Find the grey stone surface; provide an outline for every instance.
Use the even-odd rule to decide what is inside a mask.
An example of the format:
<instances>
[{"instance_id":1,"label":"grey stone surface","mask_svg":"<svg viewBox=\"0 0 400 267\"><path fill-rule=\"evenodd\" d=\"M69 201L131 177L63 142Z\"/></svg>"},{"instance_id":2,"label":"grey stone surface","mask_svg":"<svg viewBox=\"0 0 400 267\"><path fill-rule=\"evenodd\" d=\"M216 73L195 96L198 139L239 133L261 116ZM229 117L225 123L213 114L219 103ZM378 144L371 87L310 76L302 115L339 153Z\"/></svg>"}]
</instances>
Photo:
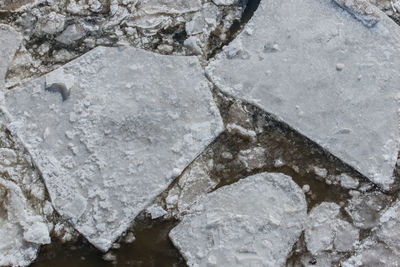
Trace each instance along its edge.
<instances>
[{"instance_id":1,"label":"grey stone surface","mask_svg":"<svg viewBox=\"0 0 400 267\"><path fill-rule=\"evenodd\" d=\"M231 185L222 187L198 200L190 209L189 213L183 219L170 233L170 237L174 244L180 251L186 260L189 266L284 266L287 256L300 235L306 218L306 203L304 195L298 185L294 183L290 177L279 173L260 173L241 180Z\"/></svg>"},{"instance_id":2,"label":"grey stone surface","mask_svg":"<svg viewBox=\"0 0 400 267\"><path fill-rule=\"evenodd\" d=\"M296 130L314 141L385 189L389 189L394 180L393 171L396 162L399 145L398 103L396 98L398 91L400 64L398 55L400 47L400 28L382 12L375 10L381 20L373 27L367 27L352 15L330 0L277 0L267 1L263 0L252 18L238 37L226 47L207 68L207 74L220 89L229 94L255 104L288 124Z\"/></svg>"},{"instance_id":3,"label":"grey stone surface","mask_svg":"<svg viewBox=\"0 0 400 267\"><path fill-rule=\"evenodd\" d=\"M7 93L4 99L3 110L7 112L10 120L9 128L20 137L43 175L54 207L65 218L96 247L104 251L108 250L113 242L130 224L137 214L151 202L222 130L222 121L209 89L208 82L203 75L197 57L163 56L128 47L112 48L99 47L57 70ZM52 90L46 90L44 86L52 86ZM68 98L61 97L67 91Z\"/></svg>"},{"instance_id":4,"label":"grey stone surface","mask_svg":"<svg viewBox=\"0 0 400 267\"><path fill-rule=\"evenodd\" d=\"M14 30L14 29L9 26L0 23L0 38L1 42L0 49L0 89L4 89L4 82L9 65L14 57L15 53L19 46L22 39L21 35Z\"/></svg>"}]
</instances>

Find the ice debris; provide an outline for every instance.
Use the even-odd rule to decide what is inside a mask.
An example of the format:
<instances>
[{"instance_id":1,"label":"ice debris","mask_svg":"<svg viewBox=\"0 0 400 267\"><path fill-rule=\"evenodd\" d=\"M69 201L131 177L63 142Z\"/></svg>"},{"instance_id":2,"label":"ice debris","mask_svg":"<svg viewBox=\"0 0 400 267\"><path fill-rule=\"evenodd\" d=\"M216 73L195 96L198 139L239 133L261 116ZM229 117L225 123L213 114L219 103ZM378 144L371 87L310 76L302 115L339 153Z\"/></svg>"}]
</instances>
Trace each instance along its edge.
<instances>
[{"instance_id":1,"label":"ice debris","mask_svg":"<svg viewBox=\"0 0 400 267\"><path fill-rule=\"evenodd\" d=\"M325 252L330 252L334 251L339 252L347 252L352 250L359 238L359 230L346 221L340 218L340 206L334 203L324 202L312 209L308 217L308 221L305 232L305 240L307 245L307 249L314 255L318 255Z\"/></svg>"},{"instance_id":2,"label":"ice debris","mask_svg":"<svg viewBox=\"0 0 400 267\"><path fill-rule=\"evenodd\" d=\"M284 266L287 256L300 235L306 218L306 203L304 195L300 188L292 180L289 176L277 173L260 173L241 180L231 185L222 187L198 200L190 209L189 213L183 219L170 233L170 237L175 246L179 249L189 266Z\"/></svg>"},{"instance_id":3,"label":"ice debris","mask_svg":"<svg viewBox=\"0 0 400 267\"><path fill-rule=\"evenodd\" d=\"M380 12L378 8L371 4L366 0L333 0L341 7L349 12L362 22L365 26L370 27L372 27L376 25L380 20L380 16L384 15L382 14L384 13Z\"/></svg>"},{"instance_id":4,"label":"ice debris","mask_svg":"<svg viewBox=\"0 0 400 267\"><path fill-rule=\"evenodd\" d=\"M390 201L390 197L378 191L359 194L353 194L352 198L348 200L346 205L344 209L351 218L354 225L362 229L370 229L377 226L379 223L379 219L382 213L387 205Z\"/></svg>"},{"instance_id":5,"label":"ice debris","mask_svg":"<svg viewBox=\"0 0 400 267\"><path fill-rule=\"evenodd\" d=\"M219 4L223 1L225 5L218 5L210 0L99 0L80 0L56 1L38 0L15 11L11 8L24 0L6 0L5 9L12 9L0 18L0 22L6 23L16 28L24 37L16 59L11 65L7 77L8 86L12 86L24 79L36 77L54 70L60 64L64 64L100 45L109 46L131 45L137 48L141 48L166 54L183 55L201 54L205 58L226 41L230 29L233 24L240 20L243 8L236 0L218 0ZM0 5L0 12L5 1L1 0Z\"/></svg>"},{"instance_id":6,"label":"ice debris","mask_svg":"<svg viewBox=\"0 0 400 267\"><path fill-rule=\"evenodd\" d=\"M73 85L68 99L64 101L59 95L45 90L45 82L54 72L6 93L3 109L10 117L9 129L20 137L44 177L54 208L95 246L106 252L119 235L126 230L138 213L151 203L152 199L164 190L167 186L223 129L222 121L197 58L193 57L163 56L137 49L125 47L113 48L99 47L55 71L65 73L56 77L73 77Z\"/></svg>"},{"instance_id":7,"label":"ice debris","mask_svg":"<svg viewBox=\"0 0 400 267\"><path fill-rule=\"evenodd\" d=\"M36 214L34 210L27 204L27 200L19 187L13 182L0 178L0 235L1 239L0 246L0 266L5 266L9 265L16 266L25 266L30 264L36 257L37 252L41 244L50 244L49 230L47 226L44 222L42 216Z\"/></svg>"},{"instance_id":8,"label":"ice debris","mask_svg":"<svg viewBox=\"0 0 400 267\"><path fill-rule=\"evenodd\" d=\"M9 26L0 23L0 38L1 42L0 51L0 90L4 90L4 83L6 75L9 65L13 59L16 52L22 40L22 36Z\"/></svg>"},{"instance_id":9,"label":"ice debris","mask_svg":"<svg viewBox=\"0 0 400 267\"><path fill-rule=\"evenodd\" d=\"M341 264L345 267L356 266L400 266L400 219L399 221L400 213L400 201L397 201L383 213L379 220L379 226L372 232L371 236L365 239L358 250L356 251L355 255L350 258Z\"/></svg>"},{"instance_id":10,"label":"ice debris","mask_svg":"<svg viewBox=\"0 0 400 267\"><path fill-rule=\"evenodd\" d=\"M219 54L207 67L206 72L216 86L226 93L254 104L272 114L318 144L374 182L388 190L394 181L393 174L399 148L398 109L399 105L397 97L400 80L400 61L398 54L400 47L400 29L394 22L377 9L381 21L372 28L366 27L330 0L321 0L287 1L273 0L261 2L253 17L245 27L252 29L252 35L246 34L246 29ZM341 71L335 70L338 65Z\"/></svg>"}]
</instances>

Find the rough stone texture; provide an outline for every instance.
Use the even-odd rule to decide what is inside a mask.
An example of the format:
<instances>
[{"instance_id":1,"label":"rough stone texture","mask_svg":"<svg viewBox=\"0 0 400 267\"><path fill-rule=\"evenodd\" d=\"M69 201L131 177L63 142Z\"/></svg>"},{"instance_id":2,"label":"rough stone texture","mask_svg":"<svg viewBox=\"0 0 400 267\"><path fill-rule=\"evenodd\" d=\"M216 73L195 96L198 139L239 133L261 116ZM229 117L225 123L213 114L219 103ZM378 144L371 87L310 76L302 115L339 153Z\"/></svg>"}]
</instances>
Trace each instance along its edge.
<instances>
[{"instance_id":1,"label":"rough stone texture","mask_svg":"<svg viewBox=\"0 0 400 267\"><path fill-rule=\"evenodd\" d=\"M207 68L208 75L219 88L227 93L255 104L264 109L314 141L385 189L389 189L394 180L392 176L397 157L399 137L398 120L398 103L396 97L398 90L400 65L398 54L400 47L400 28L382 12L376 11L381 20L372 28L368 28L350 14L330 0L307 0L303 1L287 0L261 1L255 14L238 38L225 48Z\"/></svg>"},{"instance_id":2,"label":"rough stone texture","mask_svg":"<svg viewBox=\"0 0 400 267\"><path fill-rule=\"evenodd\" d=\"M241 180L231 185L220 188L204 197L191 207L189 214L185 216L181 223L170 232L170 237L174 244L180 251L186 260L189 266L284 266L288 254L301 233L306 216L306 204L303 192L288 176L276 173L261 173Z\"/></svg>"},{"instance_id":3,"label":"rough stone texture","mask_svg":"<svg viewBox=\"0 0 400 267\"><path fill-rule=\"evenodd\" d=\"M20 188L14 182L5 180L0 177L0 235L1 239L0 246L0 266L10 265L15 266L25 266L30 264L36 257L40 244L50 244L49 230L42 217L36 214L28 204Z\"/></svg>"},{"instance_id":4,"label":"rough stone texture","mask_svg":"<svg viewBox=\"0 0 400 267\"><path fill-rule=\"evenodd\" d=\"M53 204L58 212L65 218L95 246L104 251L108 250L112 243L129 225L136 215L178 175L222 130L222 121L211 95L207 81L203 75L197 59L193 57L162 56L132 48L109 48L99 47L57 70L7 93L5 97L3 109L8 112L11 122L8 127L20 137L43 175ZM65 100L64 94L70 95ZM51 86L51 90L44 87Z\"/></svg>"},{"instance_id":5,"label":"rough stone texture","mask_svg":"<svg viewBox=\"0 0 400 267\"><path fill-rule=\"evenodd\" d=\"M352 250L355 243L359 237L359 230L357 229L348 222L341 219L339 215L340 210L340 206L334 203L324 202L311 210L305 232L305 239L308 249L312 254L317 255L327 251L347 252Z\"/></svg>"},{"instance_id":6,"label":"rough stone texture","mask_svg":"<svg viewBox=\"0 0 400 267\"><path fill-rule=\"evenodd\" d=\"M0 23L0 38L1 42L0 49L0 89L3 90L4 88L4 82L9 65L13 59L14 55L18 48L22 39L21 35L9 26Z\"/></svg>"}]
</instances>

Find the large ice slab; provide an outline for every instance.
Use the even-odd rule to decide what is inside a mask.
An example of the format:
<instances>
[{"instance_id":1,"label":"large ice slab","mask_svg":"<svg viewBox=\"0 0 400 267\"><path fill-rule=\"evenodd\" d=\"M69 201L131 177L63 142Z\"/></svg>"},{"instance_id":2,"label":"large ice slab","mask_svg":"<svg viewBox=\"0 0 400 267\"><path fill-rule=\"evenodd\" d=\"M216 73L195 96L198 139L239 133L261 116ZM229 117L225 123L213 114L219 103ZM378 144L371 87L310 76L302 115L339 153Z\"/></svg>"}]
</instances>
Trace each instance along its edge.
<instances>
[{"instance_id":1,"label":"large ice slab","mask_svg":"<svg viewBox=\"0 0 400 267\"><path fill-rule=\"evenodd\" d=\"M190 208L189 212L177 226L171 231L169 235L173 243L180 251L190 266L284 266L288 254L299 237L306 219L306 212L307 208L304 194L298 185L294 183L290 177L279 173L262 173L251 176L231 185L222 187L203 197Z\"/></svg>"},{"instance_id":2,"label":"large ice slab","mask_svg":"<svg viewBox=\"0 0 400 267\"><path fill-rule=\"evenodd\" d=\"M399 145L398 101L397 97L400 81L400 28L382 12L374 9L374 13L380 20L372 27L366 27L360 20L365 12L357 12L357 18L330 0L306 0L302 1L288 0L262 0L255 14L238 37L220 53L207 69L207 74L218 87L225 92L255 104L274 115L317 143L373 181L386 189L394 182L393 171L396 162Z\"/></svg>"},{"instance_id":3,"label":"large ice slab","mask_svg":"<svg viewBox=\"0 0 400 267\"><path fill-rule=\"evenodd\" d=\"M14 30L14 29L9 26L0 23L0 38L1 42L0 49L0 89L4 88L4 82L9 65L14 57L15 53L19 47L20 43L22 39L21 35Z\"/></svg>"},{"instance_id":4,"label":"large ice slab","mask_svg":"<svg viewBox=\"0 0 400 267\"><path fill-rule=\"evenodd\" d=\"M4 102L4 107L10 118L9 128L20 137L43 175L53 204L59 213L70 221L93 245L105 252L112 243L129 225L136 215L180 173L223 129L222 121L197 58L191 57L163 56L132 48L111 48L99 47L57 70L7 93Z\"/></svg>"}]
</instances>

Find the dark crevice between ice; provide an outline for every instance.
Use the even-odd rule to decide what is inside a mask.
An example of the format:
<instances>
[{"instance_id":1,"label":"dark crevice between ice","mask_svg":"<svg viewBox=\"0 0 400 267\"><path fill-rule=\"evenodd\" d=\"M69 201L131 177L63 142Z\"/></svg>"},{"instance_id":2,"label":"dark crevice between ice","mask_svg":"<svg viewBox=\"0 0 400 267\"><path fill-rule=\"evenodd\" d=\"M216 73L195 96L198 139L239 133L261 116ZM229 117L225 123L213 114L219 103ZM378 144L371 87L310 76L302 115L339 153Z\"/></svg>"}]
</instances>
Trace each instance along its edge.
<instances>
[{"instance_id":1,"label":"dark crevice between ice","mask_svg":"<svg viewBox=\"0 0 400 267\"><path fill-rule=\"evenodd\" d=\"M206 59L209 60L219 53L223 47L227 45L237 37L244 27L254 14L257 9L259 5L261 0L240 0L239 3L244 9L240 20L235 20L228 31L226 40L222 41L218 36L218 34L211 34L208 45L210 48L207 55L206 54Z\"/></svg>"},{"instance_id":2,"label":"dark crevice between ice","mask_svg":"<svg viewBox=\"0 0 400 267\"><path fill-rule=\"evenodd\" d=\"M254 105L234 98L222 92L215 86L213 93L225 125L233 122L232 105L238 105L248 112L247 119L235 122L239 124L245 120L251 123L246 128L257 133L256 141L250 142L246 138L235 133L230 133L226 130L217 140L213 148L216 155L213 159L216 164L221 164L225 166L222 172L215 170L210 174L212 178L220 182L214 190L220 187L234 183L250 175L262 172L278 172L291 176L296 183L301 187L308 184L311 193L305 193L308 211L322 202L333 202L342 206L346 201L351 199L350 190L342 187L338 184L327 184L328 179L319 176L310 167L316 166L327 170L327 177L336 176L344 173L358 180L361 186L369 187L365 192L379 192L392 195L394 191L386 192L367 178L308 138L297 132L285 123ZM245 150L254 147L264 147L266 160L264 166L250 170L228 162L220 157L222 151L228 150L235 158L241 150ZM302 236L292 249L287 261L287 266L299 266L293 263L299 263L301 257L309 255L304 244L304 236ZM343 219L351 223L352 220L342 207L341 214ZM361 231L360 240L362 240L370 230ZM282 166L273 165L276 159L282 159ZM351 253L342 253L344 257L349 257ZM396 168L395 173L399 171Z\"/></svg>"},{"instance_id":3,"label":"dark crevice between ice","mask_svg":"<svg viewBox=\"0 0 400 267\"><path fill-rule=\"evenodd\" d=\"M135 241L130 244L120 242L121 248L109 250L117 257L117 265L120 266L177 266L187 266L179 251L173 245L168 236L169 231L179 222L173 219L162 219L150 220L143 211L135 220L129 231L133 232L135 236ZM62 244L60 241L55 240L49 245L42 246L36 261L30 265L37 267L54 266L67 267L80 266L115 266L111 263L103 260L103 253L98 250L93 246L81 235L77 241ZM239 32L250 19L259 5L260 0L245 0L240 2L245 7L241 20L234 23L230 29L229 36L229 41L225 43L213 52L214 55L225 45L235 38ZM176 31L173 37L176 41L180 41L184 39L186 33L183 31ZM213 149L214 146L218 146L218 142L224 139L224 134L221 134L207 149ZM169 187L166 191L160 194L159 198L165 197L170 188L174 185L179 177ZM7 16L16 14L6 13L3 18L8 17L7 20L13 20L16 16ZM37 40L33 43L37 44Z\"/></svg>"},{"instance_id":4,"label":"dark crevice between ice","mask_svg":"<svg viewBox=\"0 0 400 267\"><path fill-rule=\"evenodd\" d=\"M246 138L235 133L230 133L226 131L218 138L213 146L213 149L228 149L235 156L239 151L253 147L261 147L265 149L266 157L265 166L259 169L255 169L250 172L230 166L226 168L230 173L224 174L216 172L212 174L220 181L216 188L234 183L241 179L253 174L261 172L279 172L291 176L296 183L301 187L307 183L310 187L311 191L317 194L307 198L309 211L314 206L324 201L332 201L338 203L349 198L348 190L343 188L339 185L327 184L324 179L316 174L310 167L316 166L327 170L327 177L345 173L357 179L360 184L366 184L370 185L369 191L382 190L368 179L311 140L294 130L284 122L280 121L270 114L252 104L238 100L222 92L214 86L213 93L224 121L225 125L234 121L231 119L232 113L230 109L232 105L238 104L248 111L248 116L247 120L251 122L251 127L248 127L257 133L257 140L253 142L248 142ZM277 166L275 162L280 159L284 162L281 166ZM213 160L218 163L223 161L217 157Z\"/></svg>"},{"instance_id":5,"label":"dark crevice between ice","mask_svg":"<svg viewBox=\"0 0 400 267\"><path fill-rule=\"evenodd\" d=\"M93 267L130 266L179 267L183 267L187 266L183 258L168 237L168 232L179 222L171 220L167 221L163 220L152 220L144 215L143 211L135 220L133 227L129 230L134 232L135 240L131 243L120 242L120 247L110 249L110 252L117 256L117 261L114 263L103 260L103 253L98 250L93 246L84 238L80 236L77 242L63 244L54 239L50 245L46 245L41 247L39 255L35 262L30 266L35 267L46 267L50 266L65 267Z\"/></svg>"}]
</instances>

